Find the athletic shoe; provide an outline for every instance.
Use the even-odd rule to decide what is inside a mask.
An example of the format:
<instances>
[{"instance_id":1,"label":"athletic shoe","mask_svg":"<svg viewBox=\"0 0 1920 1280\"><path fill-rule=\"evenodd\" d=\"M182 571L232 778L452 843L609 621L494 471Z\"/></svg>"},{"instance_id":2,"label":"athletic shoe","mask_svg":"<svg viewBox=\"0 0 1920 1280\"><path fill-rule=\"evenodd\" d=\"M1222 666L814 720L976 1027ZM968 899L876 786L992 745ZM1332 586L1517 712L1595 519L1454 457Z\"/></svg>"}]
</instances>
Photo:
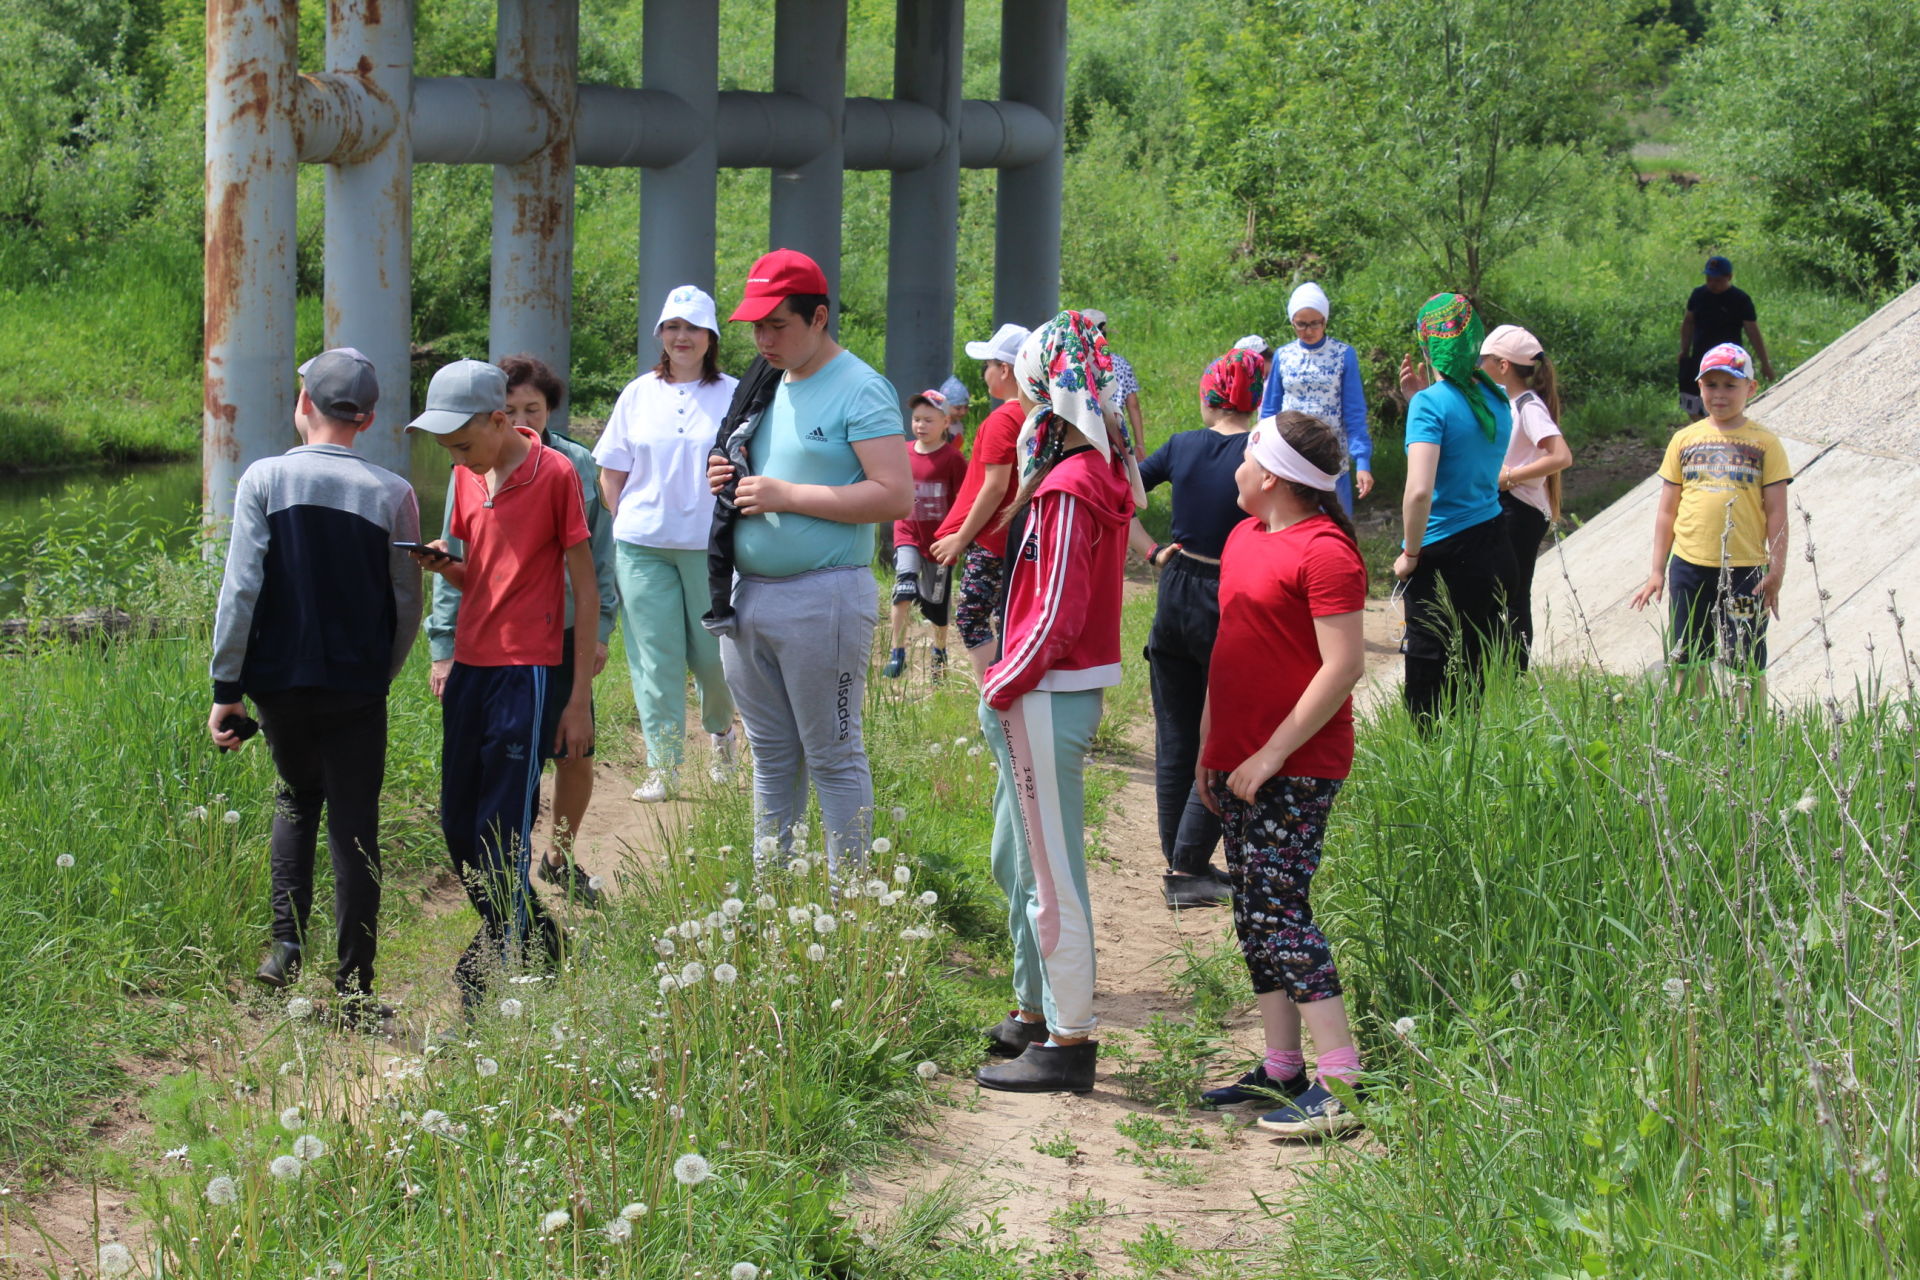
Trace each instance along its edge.
<instances>
[{"instance_id":1,"label":"athletic shoe","mask_svg":"<svg viewBox=\"0 0 1920 1280\"><path fill-rule=\"evenodd\" d=\"M1163 899L1170 909L1220 906L1231 902L1232 894L1230 889L1209 875L1185 875L1163 874Z\"/></svg>"},{"instance_id":2,"label":"athletic shoe","mask_svg":"<svg viewBox=\"0 0 1920 1280\"><path fill-rule=\"evenodd\" d=\"M1258 1063L1232 1084L1206 1091L1200 1096L1204 1105L1216 1108L1225 1108L1256 1102L1264 1104L1297 1098L1309 1088L1310 1078L1304 1070L1282 1080L1276 1080L1265 1073L1264 1063Z\"/></svg>"},{"instance_id":3,"label":"athletic shoe","mask_svg":"<svg viewBox=\"0 0 1920 1280\"><path fill-rule=\"evenodd\" d=\"M931 680L936 683L942 681L945 675L948 657L947 650L940 648L932 648L932 657Z\"/></svg>"},{"instance_id":4,"label":"athletic shoe","mask_svg":"<svg viewBox=\"0 0 1920 1280\"><path fill-rule=\"evenodd\" d=\"M1010 1011L998 1024L983 1031L988 1040L988 1053L994 1056L1018 1058L1030 1044L1045 1040L1048 1034L1045 1022L1028 1022L1018 1017L1017 1011Z\"/></svg>"},{"instance_id":5,"label":"athletic shoe","mask_svg":"<svg viewBox=\"0 0 1920 1280\"><path fill-rule=\"evenodd\" d=\"M1257 1122L1260 1127L1287 1137L1336 1136L1361 1126L1363 1121L1351 1111L1317 1079L1312 1086L1279 1108L1260 1117Z\"/></svg>"},{"instance_id":6,"label":"athletic shoe","mask_svg":"<svg viewBox=\"0 0 1920 1280\"><path fill-rule=\"evenodd\" d=\"M1078 1093L1088 1093L1093 1089L1098 1042L1087 1041L1069 1046L1055 1046L1037 1042L1029 1045L1020 1057L1007 1062L983 1066L976 1071L975 1080L983 1087L1001 1091L1033 1093L1062 1091Z\"/></svg>"},{"instance_id":7,"label":"athletic shoe","mask_svg":"<svg viewBox=\"0 0 1920 1280\"><path fill-rule=\"evenodd\" d=\"M269 988L281 989L291 985L297 978L300 970L302 950L298 943L277 940L271 943L268 951L256 973L256 980Z\"/></svg>"},{"instance_id":8,"label":"athletic shoe","mask_svg":"<svg viewBox=\"0 0 1920 1280\"><path fill-rule=\"evenodd\" d=\"M736 730L730 727L726 733L709 734L711 749L709 775L711 781L718 785L726 785L734 780L736 757Z\"/></svg>"},{"instance_id":9,"label":"athletic shoe","mask_svg":"<svg viewBox=\"0 0 1920 1280\"><path fill-rule=\"evenodd\" d=\"M632 800L647 803L659 803L665 801L674 793L677 783L677 771L671 767L651 769L640 786L632 794Z\"/></svg>"},{"instance_id":10,"label":"athletic shoe","mask_svg":"<svg viewBox=\"0 0 1920 1280\"><path fill-rule=\"evenodd\" d=\"M902 648L895 648L891 650L890 657L884 668L882 673L885 678L898 678L903 674L906 661L906 650Z\"/></svg>"},{"instance_id":11,"label":"athletic shoe","mask_svg":"<svg viewBox=\"0 0 1920 1280\"><path fill-rule=\"evenodd\" d=\"M538 875L543 882L561 887L566 898L577 905L590 909L599 909L600 891L591 882L592 878L583 867L569 860L557 865L550 863L543 858L540 863Z\"/></svg>"}]
</instances>

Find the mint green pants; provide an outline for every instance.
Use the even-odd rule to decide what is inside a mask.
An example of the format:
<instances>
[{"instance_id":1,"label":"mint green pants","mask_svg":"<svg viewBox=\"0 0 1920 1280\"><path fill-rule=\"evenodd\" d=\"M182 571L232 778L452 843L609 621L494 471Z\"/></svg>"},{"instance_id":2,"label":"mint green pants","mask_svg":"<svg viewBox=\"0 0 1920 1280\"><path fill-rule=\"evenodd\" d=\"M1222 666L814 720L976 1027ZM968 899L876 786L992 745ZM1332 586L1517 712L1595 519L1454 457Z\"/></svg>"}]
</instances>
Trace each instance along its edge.
<instances>
[{"instance_id":1,"label":"mint green pants","mask_svg":"<svg viewBox=\"0 0 1920 1280\"><path fill-rule=\"evenodd\" d=\"M677 767L684 759L687 673L691 669L700 696L702 725L710 733L726 733L733 723L734 705L724 679L717 640L698 621L708 602L707 555L706 550L669 550L617 541L615 566L625 648L632 686L650 768Z\"/></svg>"}]
</instances>

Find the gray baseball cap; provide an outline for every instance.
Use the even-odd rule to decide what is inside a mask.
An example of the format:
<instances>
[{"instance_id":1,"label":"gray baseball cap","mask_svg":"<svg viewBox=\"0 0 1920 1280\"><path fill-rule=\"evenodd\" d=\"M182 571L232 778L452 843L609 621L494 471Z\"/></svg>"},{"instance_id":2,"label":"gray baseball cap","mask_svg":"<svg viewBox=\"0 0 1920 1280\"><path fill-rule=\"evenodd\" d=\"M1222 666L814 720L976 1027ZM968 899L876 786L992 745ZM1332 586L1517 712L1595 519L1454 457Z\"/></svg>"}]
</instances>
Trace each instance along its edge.
<instances>
[{"instance_id":1,"label":"gray baseball cap","mask_svg":"<svg viewBox=\"0 0 1920 1280\"><path fill-rule=\"evenodd\" d=\"M476 414L505 411L508 386L505 373L495 365L478 360L462 360L442 367L431 378L423 412L408 425L408 431L419 430L435 435L446 435L462 429Z\"/></svg>"},{"instance_id":2,"label":"gray baseball cap","mask_svg":"<svg viewBox=\"0 0 1920 1280\"><path fill-rule=\"evenodd\" d=\"M327 417L346 422L360 423L371 417L379 394L374 368L370 360L357 350L347 347L327 350L311 358L299 366L297 371L313 404Z\"/></svg>"}]
</instances>

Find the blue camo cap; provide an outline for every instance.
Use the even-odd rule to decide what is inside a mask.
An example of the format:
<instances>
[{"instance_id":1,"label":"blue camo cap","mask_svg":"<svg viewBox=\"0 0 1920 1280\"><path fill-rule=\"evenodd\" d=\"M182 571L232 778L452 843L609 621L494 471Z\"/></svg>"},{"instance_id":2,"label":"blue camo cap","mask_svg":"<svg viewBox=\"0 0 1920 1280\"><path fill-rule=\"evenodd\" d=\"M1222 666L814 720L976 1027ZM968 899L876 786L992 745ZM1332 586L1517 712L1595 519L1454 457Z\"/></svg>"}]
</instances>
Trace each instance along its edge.
<instances>
[{"instance_id":1,"label":"blue camo cap","mask_svg":"<svg viewBox=\"0 0 1920 1280\"><path fill-rule=\"evenodd\" d=\"M461 360L442 367L432 376L423 412L408 425L408 431L419 430L435 435L448 435L462 428L477 414L505 411L508 386L505 372L491 363L474 360Z\"/></svg>"}]
</instances>

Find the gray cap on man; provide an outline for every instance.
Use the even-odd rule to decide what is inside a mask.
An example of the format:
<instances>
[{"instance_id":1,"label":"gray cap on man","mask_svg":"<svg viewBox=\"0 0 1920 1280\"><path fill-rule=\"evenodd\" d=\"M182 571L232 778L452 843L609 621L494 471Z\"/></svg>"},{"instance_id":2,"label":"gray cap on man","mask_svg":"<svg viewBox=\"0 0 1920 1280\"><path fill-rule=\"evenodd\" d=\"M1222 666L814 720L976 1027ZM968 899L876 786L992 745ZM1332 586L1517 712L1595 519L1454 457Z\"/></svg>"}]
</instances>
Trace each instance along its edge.
<instances>
[{"instance_id":1,"label":"gray cap on man","mask_svg":"<svg viewBox=\"0 0 1920 1280\"><path fill-rule=\"evenodd\" d=\"M308 397L323 415L342 422L361 423L371 418L379 393L374 367L369 359L355 349L349 347L326 350L298 366L297 372L302 377Z\"/></svg>"},{"instance_id":2,"label":"gray cap on man","mask_svg":"<svg viewBox=\"0 0 1920 1280\"><path fill-rule=\"evenodd\" d=\"M508 386L505 372L491 363L474 360L462 360L442 367L431 378L423 412L408 425L408 431L419 430L435 435L447 435L464 428L475 415L505 410Z\"/></svg>"}]
</instances>

